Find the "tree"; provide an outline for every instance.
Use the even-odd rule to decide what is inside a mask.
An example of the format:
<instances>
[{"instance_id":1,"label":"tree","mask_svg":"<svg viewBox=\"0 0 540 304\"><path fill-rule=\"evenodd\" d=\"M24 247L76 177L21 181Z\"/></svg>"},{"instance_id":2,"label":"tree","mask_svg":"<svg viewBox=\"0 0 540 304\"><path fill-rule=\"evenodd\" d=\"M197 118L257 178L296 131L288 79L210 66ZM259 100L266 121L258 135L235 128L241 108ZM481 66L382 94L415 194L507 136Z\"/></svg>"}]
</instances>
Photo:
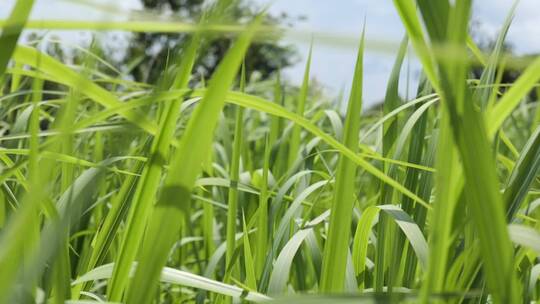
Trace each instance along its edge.
<instances>
[{"instance_id":1,"label":"tree","mask_svg":"<svg viewBox=\"0 0 540 304\"><path fill-rule=\"evenodd\" d=\"M177 49L188 38L187 34L141 33L134 36L123 63L127 66L133 66L131 73L135 80L154 83L161 74L166 64L169 52ZM267 79L274 71L292 65L297 58L296 51L289 45L280 45L278 41L279 37L256 42L250 47L245 60L247 70L251 72L258 72L262 79ZM197 22L205 6L204 0L141 0L146 9L161 14L177 16L190 22ZM203 50L194 68L197 77L209 78L219 61L227 51L233 39L231 35L221 35L215 39ZM227 12L233 20L240 20L255 14L257 7L250 1L233 1ZM291 22L291 18L284 13L279 16L266 15L265 25L281 25Z\"/></svg>"}]
</instances>

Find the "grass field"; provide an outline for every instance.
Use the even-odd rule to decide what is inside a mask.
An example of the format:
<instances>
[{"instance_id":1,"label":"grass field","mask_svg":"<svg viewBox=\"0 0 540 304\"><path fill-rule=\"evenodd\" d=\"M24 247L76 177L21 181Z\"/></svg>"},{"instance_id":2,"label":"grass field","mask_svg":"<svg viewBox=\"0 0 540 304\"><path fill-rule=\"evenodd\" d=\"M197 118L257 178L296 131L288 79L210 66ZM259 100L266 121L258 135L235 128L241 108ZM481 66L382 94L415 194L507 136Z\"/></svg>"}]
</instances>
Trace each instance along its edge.
<instances>
[{"instance_id":1,"label":"grass field","mask_svg":"<svg viewBox=\"0 0 540 304\"><path fill-rule=\"evenodd\" d=\"M1 21L0 56L0 303L232 303L273 301L281 303L534 303L540 299L540 182L538 174L540 163L540 57L525 62L503 53L503 43L512 19L511 11L492 50L481 52L468 34L472 0L394 0L408 37L401 42L381 110L363 111L363 70L363 55L370 42L359 32L358 55L345 112L326 98L310 94L310 57L300 90L288 90L278 74L272 81L252 81L242 63L251 43L277 30L264 26L261 15L242 25L219 24L224 0L209 8L198 24L136 22L92 24L28 20L33 0L19 0L8 19ZM16 44L25 24L29 28L76 28L190 32L189 40L171 60L160 81L153 83L132 82L89 49L83 63L72 65L45 54L37 44ZM235 41L208 82L190 83L199 51L213 36L231 32ZM416 95L404 100L397 92L406 54L412 51L424 67ZM515 83L501 83L504 66L523 70ZM471 74L471 66L482 66L482 75L477 80Z\"/></svg>"}]
</instances>

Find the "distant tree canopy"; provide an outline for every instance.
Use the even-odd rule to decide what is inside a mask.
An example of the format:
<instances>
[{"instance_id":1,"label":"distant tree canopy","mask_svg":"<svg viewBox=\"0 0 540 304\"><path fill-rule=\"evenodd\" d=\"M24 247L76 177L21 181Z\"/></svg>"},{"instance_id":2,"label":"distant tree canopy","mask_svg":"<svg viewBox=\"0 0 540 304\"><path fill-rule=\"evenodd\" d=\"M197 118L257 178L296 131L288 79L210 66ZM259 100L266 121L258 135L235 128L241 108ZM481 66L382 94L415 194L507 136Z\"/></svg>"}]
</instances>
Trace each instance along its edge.
<instances>
[{"instance_id":1,"label":"distant tree canopy","mask_svg":"<svg viewBox=\"0 0 540 304\"><path fill-rule=\"evenodd\" d=\"M135 80L153 83L161 74L166 64L169 52L177 49L188 38L188 34L141 33L134 36L127 53L125 65L133 67L131 73ZM280 38L276 37L272 40L258 41L251 46L245 60L247 71L252 72L258 72L261 78L265 79L278 69L286 67L294 63L297 57L296 51L291 46L275 43ZM196 22L202 13L207 1L201 0L141 0L146 10L151 10L160 15L170 15L178 17L189 22ZM227 35L222 35L212 40L200 54L194 70L197 77L209 78L219 61L228 50L233 39ZM231 1L231 5L227 8L230 20L238 21L254 15L258 12L254 4L248 1ZM278 16L266 15L264 24L271 25L283 25L291 20L285 13Z\"/></svg>"}]
</instances>

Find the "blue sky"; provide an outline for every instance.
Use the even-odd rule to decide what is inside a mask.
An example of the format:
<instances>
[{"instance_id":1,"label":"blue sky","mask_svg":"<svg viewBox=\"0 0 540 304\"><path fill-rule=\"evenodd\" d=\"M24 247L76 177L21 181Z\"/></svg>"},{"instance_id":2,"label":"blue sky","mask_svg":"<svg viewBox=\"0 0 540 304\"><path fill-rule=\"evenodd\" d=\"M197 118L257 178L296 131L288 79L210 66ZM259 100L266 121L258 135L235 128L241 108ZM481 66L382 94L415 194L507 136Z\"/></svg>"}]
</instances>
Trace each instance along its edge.
<instances>
[{"instance_id":1,"label":"blue sky","mask_svg":"<svg viewBox=\"0 0 540 304\"><path fill-rule=\"evenodd\" d=\"M261 5L272 3L270 11L274 13L286 12L292 16L304 15L308 20L297 23L297 28L301 29L305 37L286 37L284 42L294 44L302 57L297 65L285 71L285 76L294 83L299 83L302 76L311 33L325 33L347 37L349 43L334 45L315 35L312 68L312 76L328 88L328 94L336 94L341 89L347 89L350 85L356 54L356 41L360 34L366 17L366 34L368 41L381 40L399 42L404 32L391 0L256 0ZM515 50L519 53L527 53L540 52L540 28L537 18L540 11L540 0L521 0L518 7L515 20L509 33L509 41L515 45ZM383 97L387 81L395 55L391 50L381 53L368 48L365 58L364 92L366 103L374 103ZM101 10L93 10L88 6L77 6L73 1L59 0L38 0L31 17L35 19L62 18L70 18L96 20L112 18ZM482 25L477 30L488 35L496 35L513 1L511 0L475 0L473 18ZM115 1L93 0L111 4L124 10L141 8L137 0L119 0ZM15 0L1 0L0 5L0 17L4 18ZM415 79L417 63L411 58L411 79ZM63 34L68 40L76 39L81 33Z\"/></svg>"},{"instance_id":2,"label":"blue sky","mask_svg":"<svg viewBox=\"0 0 540 304\"><path fill-rule=\"evenodd\" d=\"M393 1L387 0L276 0L271 8L272 12L286 11L291 15L300 14L308 16L308 20L298 25L309 32L331 32L352 37L359 36L366 16L366 36L368 40L384 39L399 42L403 36L404 32L401 22L393 6ZM350 46L346 47L332 46L319 41L315 40L312 68L312 73L319 81L328 86L330 90L335 92L350 86L356 54L356 49ZM527 53L540 52L540 24L537 19L540 11L540 0L521 0L516 11L516 17L509 32L508 39L515 46L516 53ZM367 104L375 102L384 97L386 83L390 73L395 55L392 51L384 53L373 51L368 49L365 58L364 96ZM475 0L474 5L473 17L481 26L477 30L493 37L497 34L513 3L513 0ZM301 80L305 55L304 60L288 71L288 76L298 84ZM308 54L309 44L288 39L286 41L296 44L303 55ZM411 80L415 79L417 75L415 61L411 58ZM268 3L264 0L256 0L261 3Z\"/></svg>"}]
</instances>

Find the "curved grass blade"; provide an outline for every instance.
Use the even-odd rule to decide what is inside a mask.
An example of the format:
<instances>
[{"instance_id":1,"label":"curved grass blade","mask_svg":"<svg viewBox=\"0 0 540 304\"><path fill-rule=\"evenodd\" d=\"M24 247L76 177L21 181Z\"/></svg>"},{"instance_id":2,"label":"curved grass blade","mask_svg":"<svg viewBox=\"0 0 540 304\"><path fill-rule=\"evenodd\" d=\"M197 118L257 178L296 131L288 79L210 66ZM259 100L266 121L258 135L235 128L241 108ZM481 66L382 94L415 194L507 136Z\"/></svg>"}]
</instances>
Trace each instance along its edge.
<instances>
[{"instance_id":1,"label":"curved grass blade","mask_svg":"<svg viewBox=\"0 0 540 304\"><path fill-rule=\"evenodd\" d=\"M355 266L355 271L357 275L365 271L365 265L369 234L370 233L375 220L381 211L383 211L393 219L403 232L411 244L420 262L421 266L425 269L428 264L428 245L422 232L416 223L411 219L409 215L396 205L379 205L377 206L369 206L364 212L357 226L353 246L353 259Z\"/></svg>"},{"instance_id":2,"label":"curved grass blade","mask_svg":"<svg viewBox=\"0 0 540 304\"><path fill-rule=\"evenodd\" d=\"M167 267L164 267L160 274L160 282L175 284L209 291L239 299L244 299L248 301L259 302L263 302L272 299L260 293L245 290L238 287L213 280L194 274L188 272L182 271ZM83 275L71 284L80 284L89 281L101 280L110 278L115 264L111 263L96 268ZM130 270L131 275L135 272L137 266L134 264Z\"/></svg>"},{"instance_id":3,"label":"curved grass blade","mask_svg":"<svg viewBox=\"0 0 540 304\"><path fill-rule=\"evenodd\" d=\"M92 252L84 268L84 272L87 272L99 265L103 263L116 236L118 230L122 222L127 215L129 206L130 199L133 197L133 192L135 191L137 179L133 175L129 175L124 181L118 193L112 201L112 205L111 209L107 214L103 222L96 233L92 242ZM78 297L80 295L80 291L86 290L89 285L83 285L72 289L72 293L74 297ZM138 163L136 166L136 171L140 171L142 167L142 163Z\"/></svg>"},{"instance_id":4,"label":"curved grass blade","mask_svg":"<svg viewBox=\"0 0 540 304\"><path fill-rule=\"evenodd\" d=\"M522 150L509 178L506 188L503 194L503 198L507 211L507 218L509 221L514 218L528 192L529 188L534 181L535 178L540 167L540 125L531 136Z\"/></svg>"},{"instance_id":5,"label":"curved grass blade","mask_svg":"<svg viewBox=\"0 0 540 304\"><path fill-rule=\"evenodd\" d=\"M170 148L170 143L173 138L182 103L184 97L179 97L166 105L163 110L163 114L159 123L158 132L153 140L148 162L143 170L141 178L137 185L131 209L127 220L125 233L116 262L115 267L108 291L109 299L113 301L119 301L127 285L129 268L134 261L142 239L147 220L151 212L151 207L155 199L161 180L163 168L167 161ZM168 85L167 80L172 79L172 89L182 89L187 87L201 37L196 34L189 42L183 53L177 70L173 69L163 81L164 85Z\"/></svg>"},{"instance_id":6,"label":"curved grass blade","mask_svg":"<svg viewBox=\"0 0 540 304\"><path fill-rule=\"evenodd\" d=\"M201 170L201 165L206 157L212 142L213 132L207 132L213 130L224 105L226 94L234 78L252 38L255 30L260 21L260 16L249 28L246 32L241 35L220 64L209 84L208 90L192 116L181 139L179 146L172 160L169 173L166 177L164 187L156 205L148 226L147 236L140 257L140 263L130 285L127 299L127 303L148 302L157 288L157 279L162 268L165 264L171 247L178 232L182 227L189 210L192 189Z\"/></svg>"},{"instance_id":7,"label":"curved grass blade","mask_svg":"<svg viewBox=\"0 0 540 304\"><path fill-rule=\"evenodd\" d=\"M498 129L502 126L503 122L509 117L516 107L522 100L522 98L526 96L537 83L540 79L540 57L534 60L525 70L512 86L502 97L489 113L487 113L487 125L489 137L493 138Z\"/></svg>"},{"instance_id":8,"label":"curved grass blade","mask_svg":"<svg viewBox=\"0 0 540 304\"><path fill-rule=\"evenodd\" d=\"M519 245L527 247L535 251L536 255L540 255L540 233L534 229L526 226L513 224L508 226L509 233L511 238L513 242Z\"/></svg>"},{"instance_id":9,"label":"curved grass blade","mask_svg":"<svg viewBox=\"0 0 540 304\"><path fill-rule=\"evenodd\" d=\"M282 107L273 103L268 102L261 98L245 94L234 92L229 92L227 99L229 102L261 111L290 120L301 126L309 132L318 137L337 150L351 160L357 165L382 181L390 185L403 194L409 197L423 206L429 209L431 208L425 201L404 187L400 183L389 177L357 154L335 139L322 131L306 119L286 110Z\"/></svg>"},{"instance_id":10,"label":"curved grass blade","mask_svg":"<svg viewBox=\"0 0 540 304\"><path fill-rule=\"evenodd\" d=\"M505 40L509 29L515 14L515 10L519 1L515 1L513 5L510 9L506 18L503 26L497 38L493 52L490 56L487 64L483 71L478 84L479 87L489 85L494 83L497 69L501 60ZM491 88L486 87L480 88L475 91L475 99L480 102L482 109L486 109L488 107L491 96L497 94L498 87Z\"/></svg>"},{"instance_id":11,"label":"curved grass blade","mask_svg":"<svg viewBox=\"0 0 540 304\"><path fill-rule=\"evenodd\" d=\"M13 59L19 62L33 67L53 77L56 82L78 89L79 92L86 95L107 108L112 108L116 106L120 106L121 102L112 94L103 88L92 82L52 57L37 50L29 47L18 45L13 55ZM150 121L144 114L134 110L128 110L118 113L129 121L144 130L152 134L156 134L157 128L155 124Z\"/></svg>"},{"instance_id":12,"label":"curved grass blade","mask_svg":"<svg viewBox=\"0 0 540 304\"><path fill-rule=\"evenodd\" d=\"M463 163L464 174L466 179L465 190L466 199L473 215L473 222L479 234L480 247L482 251L488 286L494 297L494 301L502 303L519 301L518 286L513 265L513 255L502 207L502 200L499 194L494 162L489 145L489 139L493 132L493 124L487 133L483 116L474 107L471 94L466 86L466 78L468 67L465 63L457 63L449 58L439 58L438 63L440 82L431 80L434 75L427 71L432 69L432 56L422 59L425 45L415 45L413 37L423 34L420 27L407 26L411 20L418 20L415 11L411 9L412 1L403 1L409 4L407 13L402 10L401 16L404 23L423 64L428 77L437 91L442 95L443 103L448 111L455 141ZM446 37L441 37L429 32L433 41L442 39L462 50L466 45L467 29L471 6L471 2L467 0L457 1L450 9L447 28L452 30L448 32ZM424 13L425 10L433 10L433 7L425 6L423 10L424 21L428 24L436 12ZM499 252L498 257L492 256L493 252ZM400 1L395 1L398 8ZM487 208L486 203L491 204Z\"/></svg>"},{"instance_id":13,"label":"curved grass blade","mask_svg":"<svg viewBox=\"0 0 540 304\"><path fill-rule=\"evenodd\" d=\"M281 294L284 290L289 279L289 275L294 256L296 255L299 248L302 243L307 237L312 230L313 229L302 229L293 235L281 251L273 266L273 270L271 275L268 290L268 294Z\"/></svg>"}]
</instances>

